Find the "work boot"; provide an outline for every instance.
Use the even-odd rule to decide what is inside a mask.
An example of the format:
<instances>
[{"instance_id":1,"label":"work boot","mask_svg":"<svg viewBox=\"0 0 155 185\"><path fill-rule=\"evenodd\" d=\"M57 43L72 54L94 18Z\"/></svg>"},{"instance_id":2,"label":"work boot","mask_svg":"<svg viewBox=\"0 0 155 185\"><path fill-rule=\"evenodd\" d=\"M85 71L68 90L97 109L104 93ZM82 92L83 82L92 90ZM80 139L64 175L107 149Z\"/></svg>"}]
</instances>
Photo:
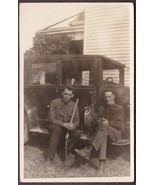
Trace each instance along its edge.
<instances>
[{"instance_id":1,"label":"work boot","mask_svg":"<svg viewBox=\"0 0 155 185\"><path fill-rule=\"evenodd\" d=\"M55 163L54 158L48 158L44 160L46 161L44 162L50 163L52 165Z\"/></svg>"},{"instance_id":2,"label":"work boot","mask_svg":"<svg viewBox=\"0 0 155 185\"><path fill-rule=\"evenodd\" d=\"M90 148L84 148L80 150L78 149L74 149L75 152L82 157L88 160L90 160L90 156L91 150Z\"/></svg>"}]
</instances>

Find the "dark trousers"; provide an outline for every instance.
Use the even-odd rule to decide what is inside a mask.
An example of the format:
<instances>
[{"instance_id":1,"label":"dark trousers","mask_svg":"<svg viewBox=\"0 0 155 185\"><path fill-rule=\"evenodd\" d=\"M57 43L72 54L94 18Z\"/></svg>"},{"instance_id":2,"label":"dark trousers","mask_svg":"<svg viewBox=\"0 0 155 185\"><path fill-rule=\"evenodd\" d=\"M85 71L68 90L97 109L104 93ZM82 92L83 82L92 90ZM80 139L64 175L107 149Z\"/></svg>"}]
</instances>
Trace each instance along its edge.
<instances>
[{"instance_id":1,"label":"dark trousers","mask_svg":"<svg viewBox=\"0 0 155 185\"><path fill-rule=\"evenodd\" d=\"M96 133L92 141L92 144L96 151L99 151L99 160L106 160L107 156L106 158L107 142L108 137L109 137L111 141L116 141L121 138L121 131L114 128L108 125L104 125L102 128L98 128Z\"/></svg>"},{"instance_id":2,"label":"dark trousers","mask_svg":"<svg viewBox=\"0 0 155 185\"><path fill-rule=\"evenodd\" d=\"M49 146L49 150L48 154L49 158L54 159L55 154L58 149L64 151L65 140L65 136L67 131L68 130L60 126L53 124L52 124L48 126L48 130L51 134L50 142ZM70 153L73 149L80 137L80 133L76 129L72 131L69 131L69 137L68 148L68 152L66 153Z\"/></svg>"}]
</instances>

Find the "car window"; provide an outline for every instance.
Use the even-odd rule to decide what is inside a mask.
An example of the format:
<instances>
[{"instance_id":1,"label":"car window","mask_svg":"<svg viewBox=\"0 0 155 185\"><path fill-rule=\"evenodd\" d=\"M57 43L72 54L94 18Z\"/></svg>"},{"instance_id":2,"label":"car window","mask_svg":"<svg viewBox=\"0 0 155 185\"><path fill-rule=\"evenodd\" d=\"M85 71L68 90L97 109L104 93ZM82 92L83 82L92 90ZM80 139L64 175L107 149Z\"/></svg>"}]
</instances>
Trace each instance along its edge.
<instances>
[{"instance_id":1,"label":"car window","mask_svg":"<svg viewBox=\"0 0 155 185\"><path fill-rule=\"evenodd\" d=\"M62 61L62 83L63 85L67 84L67 85L84 86L93 86L94 84L94 62L89 60L90 61L78 61L74 60L76 61Z\"/></svg>"},{"instance_id":2,"label":"car window","mask_svg":"<svg viewBox=\"0 0 155 185\"><path fill-rule=\"evenodd\" d=\"M51 62L53 63L42 63L32 64L31 82L31 84L36 85L49 85L54 84L52 85L56 84L57 79L56 76L57 78L56 71L56 62Z\"/></svg>"},{"instance_id":3,"label":"car window","mask_svg":"<svg viewBox=\"0 0 155 185\"><path fill-rule=\"evenodd\" d=\"M103 70L103 80L105 80L110 81L116 83L120 83L119 80L119 70L117 69L113 69L109 70Z\"/></svg>"}]
</instances>

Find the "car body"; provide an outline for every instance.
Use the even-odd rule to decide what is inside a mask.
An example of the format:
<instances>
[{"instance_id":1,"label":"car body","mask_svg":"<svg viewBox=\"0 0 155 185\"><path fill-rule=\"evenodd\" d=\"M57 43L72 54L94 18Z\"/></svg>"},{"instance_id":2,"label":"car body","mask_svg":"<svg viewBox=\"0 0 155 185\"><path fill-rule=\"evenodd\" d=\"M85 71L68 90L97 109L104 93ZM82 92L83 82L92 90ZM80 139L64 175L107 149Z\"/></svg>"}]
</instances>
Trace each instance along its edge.
<instances>
[{"instance_id":1,"label":"car body","mask_svg":"<svg viewBox=\"0 0 155 185\"><path fill-rule=\"evenodd\" d=\"M41 132L46 132L46 127L48 123L49 111L49 105L50 101L56 98L61 97L61 93L63 89L66 85L73 85L75 90L75 94L73 100L79 99L79 103L78 103L80 115L80 126L81 130L84 120L83 116L85 111L84 107L91 105L95 102L95 106L99 106L101 102L104 103L103 96L103 91L108 88L112 89L116 94L116 102L120 104L124 107L125 113L125 124L128 125L130 121L130 100L129 87L124 87L124 73L125 65L118 62L112 59L99 55L91 55L67 54L65 55L41 56L30 55L24 57L24 112L25 144L28 140L28 136L30 131Z\"/></svg>"}]
</instances>

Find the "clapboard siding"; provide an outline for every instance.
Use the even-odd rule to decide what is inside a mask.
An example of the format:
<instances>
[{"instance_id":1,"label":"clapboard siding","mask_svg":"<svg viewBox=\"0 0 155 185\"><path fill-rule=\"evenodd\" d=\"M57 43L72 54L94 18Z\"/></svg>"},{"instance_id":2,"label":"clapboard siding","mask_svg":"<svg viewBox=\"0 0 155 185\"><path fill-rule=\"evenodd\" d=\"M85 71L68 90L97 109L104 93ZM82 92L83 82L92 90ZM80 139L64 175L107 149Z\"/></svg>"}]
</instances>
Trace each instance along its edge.
<instances>
[{"instance_id":1,"label":"clapboard siding","mask_svg":"<svg viewBox=\"0 0 155 185\"><path fill-rule=\"evenodd\" d=\"M106 78L111 77L113 78L113 82L115 83L119 83L119 71L117 70L104 70L103 73L103 80L106 80Z\"/></svg>"},{"instance_id":2,"label":"clapboard siding","mask_svg":"<svg viewBox=\"0 0 155 185\"><path fill-rule=\"evenodd\" d=\"M132 23L131 16L131 12L133 9L130 3L114 3L116 4L110 3L101 3L103 4L91 6L86 8L85 14L85 18L84 41L84 54L95 54L104 55L120 62L126 65L125 72L125 85L130 85L130 73L131 53L131 27ZM109 74L113 77L116 78L116 73L114 72Z\"/></svg>"}]
</instances>

